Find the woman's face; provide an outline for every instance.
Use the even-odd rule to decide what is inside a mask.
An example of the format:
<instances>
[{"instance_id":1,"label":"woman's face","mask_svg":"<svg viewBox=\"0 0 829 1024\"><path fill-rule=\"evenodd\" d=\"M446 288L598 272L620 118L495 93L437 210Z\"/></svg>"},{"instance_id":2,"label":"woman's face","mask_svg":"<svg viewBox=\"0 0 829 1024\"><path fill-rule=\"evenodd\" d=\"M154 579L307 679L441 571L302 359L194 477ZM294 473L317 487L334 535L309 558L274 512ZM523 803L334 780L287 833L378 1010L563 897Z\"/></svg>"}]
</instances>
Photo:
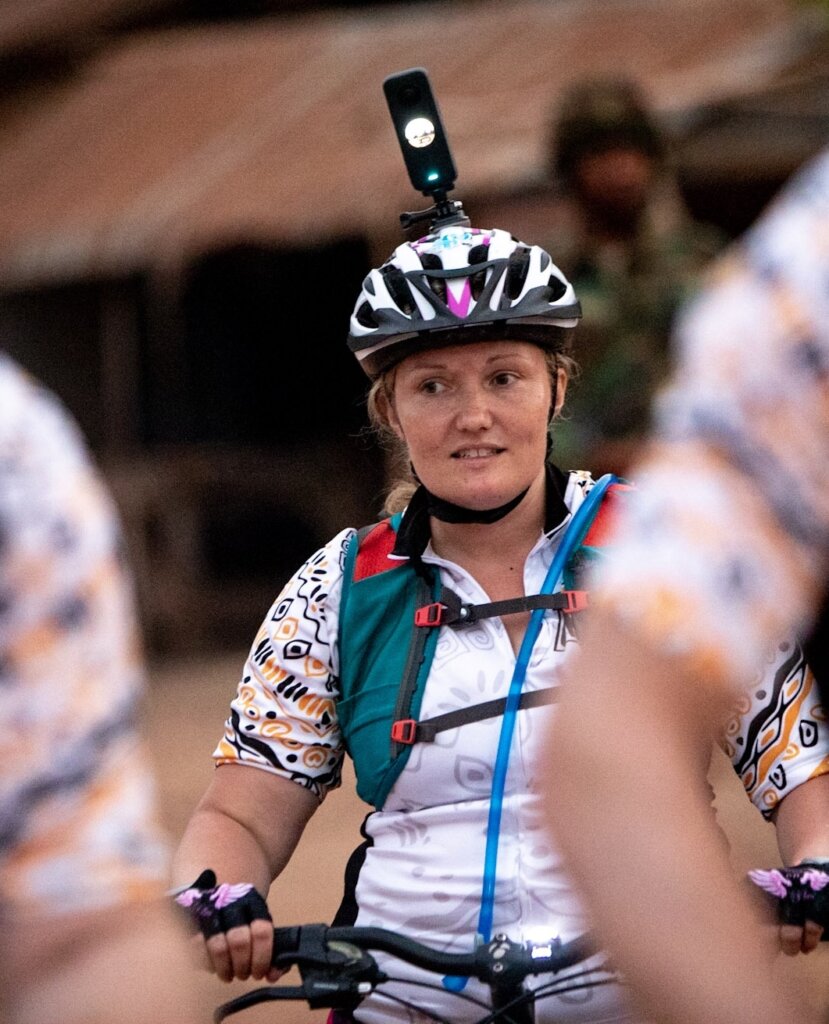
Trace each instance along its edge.
<instances>
[{"instance_id":1,"label":"woman's face","mask_svg":"<svg viewBox=\"0 0 829 1024\"><path fill-rule=\"evenodd\" d=\"M418 478L432 493L445 500L476 510L494 508L511 500L544 472L552 389L548 365L543 351L533 344L514 341L467 344L428 351L405 358L396 369L388 414L391 427L405 443ZM563 400L567 377L559 370L558 407Z\"/></svg>"}]
</instances>

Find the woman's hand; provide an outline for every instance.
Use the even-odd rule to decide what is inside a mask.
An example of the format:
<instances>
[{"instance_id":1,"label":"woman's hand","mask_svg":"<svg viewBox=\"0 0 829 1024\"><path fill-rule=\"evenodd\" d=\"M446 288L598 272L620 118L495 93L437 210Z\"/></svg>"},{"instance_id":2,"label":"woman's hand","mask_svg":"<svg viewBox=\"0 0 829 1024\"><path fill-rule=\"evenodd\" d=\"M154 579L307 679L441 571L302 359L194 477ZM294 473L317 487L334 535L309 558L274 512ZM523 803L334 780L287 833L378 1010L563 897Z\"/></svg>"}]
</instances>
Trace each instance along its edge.
<instances>
[{"instance_id":1,"label":"woman's hand","mask_svg":"<svg viewBox=\"0 0 829 1024\"><path fill-rule=\"evenodd\" d=\"M752 882L776 899L780 928L779 932L781 949L787 955L792 956L813 951L821 940L829 913L829 862L822 861L804 861L795 866L777 869L749 871L748 876Z\"/></svg>"},{"instance_id":2,"label":"woman's hand","mask_svg":"<svg viewBox=\"0 0 829 1024\"><path fill-rule=\"evenodd\" d=\"M254 979L276 981L283 972L272 966L273 924L265 900L254 886L246 883L216 885L216 875L208 869L202 873L193 885L177 895L174 901L187 911L192 925L198 932L193 939L199 960L205 969L213 972L224 981Z\"/></svg>"},{"instance_id":3,"label":"woman's hand","mask_svg":"<svg viewBox=\"0 0 829 1024\"><path fill-rule=\"evenodd\" d=\"M274 982L285 972L271 965L273 927L268 921L256 920L248 926L238 926L205 939L201 936L195 936L193 941L200 946L199 954L204 968L214 973L223 981L228 982L234 979L244 980L251 978Z\"/></svg>"},{"instance_id":4,"label":"woman's hand","mask_svg":"<svg viewBox=\"0 0 829 1024\"><path fill-rule=\"evenodd\" d=\"M808 919L803 926L782 924L779 930L781 952L789 956L795 956L800 953L808 954L816 950L824 931L824 927Z\"/></svg>"}]
</instances>

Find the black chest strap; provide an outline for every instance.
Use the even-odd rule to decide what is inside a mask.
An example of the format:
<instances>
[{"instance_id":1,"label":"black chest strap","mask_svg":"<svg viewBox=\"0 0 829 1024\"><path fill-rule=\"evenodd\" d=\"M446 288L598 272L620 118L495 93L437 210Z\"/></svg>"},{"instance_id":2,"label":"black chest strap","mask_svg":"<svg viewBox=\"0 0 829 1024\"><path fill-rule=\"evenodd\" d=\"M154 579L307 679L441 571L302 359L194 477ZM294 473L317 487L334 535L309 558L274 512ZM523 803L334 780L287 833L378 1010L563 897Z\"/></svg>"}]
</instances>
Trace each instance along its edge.
<instances>
[{"instance_id":1,"label":"black chest strap","mask_svg":"<svg viewBox=\"0 0 829 1024\"><path fill-rule=\"evenodd\" d=\"M412 745L423 742L433 742L439 733L453 728L503 715L506 708L506 697L468 706L421 721L409 718L395 721L392 727L392 739L398 743L405 745ZM549 705L557 700L558 688L552 687L540 690L523 692L518 703L519 710Z\"/></svg>"},{"instance_id":2,"label":"black chest strap","mask_svg":"<svg viewBox=\"0 0 829 1024\"><path fill-rule=\"evenodd\" d=\"M571 613L583 610L588 604L588 592L580 590L566 590L550 594L533 595L480 604L465 603L450 589L442 586L439 601L419 607L415 613L415 625L420 627L451 626L460 626L474 623L481 619L543 609Z\"/></svg>"}]
</instances>

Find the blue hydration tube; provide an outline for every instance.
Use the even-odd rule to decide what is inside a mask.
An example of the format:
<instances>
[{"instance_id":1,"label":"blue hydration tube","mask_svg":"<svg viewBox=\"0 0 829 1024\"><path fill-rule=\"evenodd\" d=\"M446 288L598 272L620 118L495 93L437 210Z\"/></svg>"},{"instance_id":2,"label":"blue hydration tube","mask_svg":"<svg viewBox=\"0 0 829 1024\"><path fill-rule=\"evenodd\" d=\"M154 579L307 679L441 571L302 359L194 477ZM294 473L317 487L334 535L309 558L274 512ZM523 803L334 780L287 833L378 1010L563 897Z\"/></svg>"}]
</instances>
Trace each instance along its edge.
<instances>
[{"instance_id":1,"label":"blue hydration tube","mask_svg":"<svg viewBox=\"0 0 829 1024\"><path fill-rule=\"evenodd\" d=\"M481 901L477 930L477 941L485 943L491 941L498 851L503 801L512 740L523 685L533 648L540 632L545 609L537 609L532 612L517 658L506 701L495 761L488 819ZM572 555L583 540L606 491L619 478L612 474L606 474L598 480L574 515L558 547L540 590L540 594L550 594L554 592ZM449 977L443 979L444 987L451 991L462 991L468 981L466 977Z\"/></svg>"}]
</instances>

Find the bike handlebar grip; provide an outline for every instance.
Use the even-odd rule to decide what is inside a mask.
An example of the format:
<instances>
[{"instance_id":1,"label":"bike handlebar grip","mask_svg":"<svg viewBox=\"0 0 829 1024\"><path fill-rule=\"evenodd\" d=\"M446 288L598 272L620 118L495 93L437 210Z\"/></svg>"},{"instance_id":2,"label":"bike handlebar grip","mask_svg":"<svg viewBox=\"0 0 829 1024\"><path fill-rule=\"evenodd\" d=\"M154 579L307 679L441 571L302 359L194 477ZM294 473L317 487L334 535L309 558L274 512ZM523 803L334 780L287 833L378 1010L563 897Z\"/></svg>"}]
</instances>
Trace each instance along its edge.
<instances>
[{"instance_id":1,"label":"bike handlebar grip","mask_svg":"<svg viewBox=\"0 0 829 1024\"><path fill-rule=\"evenodd\" d=\"M295 952L299 949L301 928L302 927L296 926L290 927L280 927L274 928L272 962L276 961L277 956L287 953Z\"/></svg>"}]
</instances>

